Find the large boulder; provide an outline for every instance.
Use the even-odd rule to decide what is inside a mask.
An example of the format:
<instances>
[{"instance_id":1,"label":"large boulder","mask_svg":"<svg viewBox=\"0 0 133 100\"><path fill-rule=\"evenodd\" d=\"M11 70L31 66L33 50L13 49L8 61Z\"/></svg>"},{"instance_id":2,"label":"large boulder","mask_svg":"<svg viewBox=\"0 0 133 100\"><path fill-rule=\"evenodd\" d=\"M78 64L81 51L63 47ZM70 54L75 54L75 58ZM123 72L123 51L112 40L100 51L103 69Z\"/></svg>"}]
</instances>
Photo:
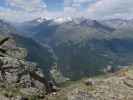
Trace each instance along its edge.
<instances>
[{"instance_id":1,"label":"large boulder","mask_svg":"<svg viewBox=\"0 0 133 100\"><path fill-rule=\"evenodd\" d=\"M45 93L49 93L52 92L52 87L50 87L49 83L46 79L42 71L36 63L32 63L32 62L25 61L26 55L27 57L27 53L26 49L22 48L16 46L16 42L14 41L12 37L6 36L4 36L0 35L0 90L3 91L8 90L10 91L6 91L6 94L13 89L13 91L20 91L16 93L18 94L14 96L21 96L21 94L28 96L35 96L44 97L45 95ZM5 92L4 93L5 95Z\"/></svg>"}]
</instances>

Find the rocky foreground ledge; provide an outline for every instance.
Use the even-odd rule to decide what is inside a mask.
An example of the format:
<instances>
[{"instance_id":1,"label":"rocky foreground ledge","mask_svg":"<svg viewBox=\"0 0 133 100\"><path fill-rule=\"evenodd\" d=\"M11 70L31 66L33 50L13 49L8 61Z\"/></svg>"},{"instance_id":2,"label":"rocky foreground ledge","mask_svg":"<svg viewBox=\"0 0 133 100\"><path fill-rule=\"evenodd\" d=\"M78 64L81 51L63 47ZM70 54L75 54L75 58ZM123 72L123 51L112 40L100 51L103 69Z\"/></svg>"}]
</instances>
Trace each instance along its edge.
<instances>
[{"instance_id":1,"label":"rocky foreground ledge","mask_svg":"<svg viewBox=\"0 0 133 100\"><path fill-rule=\"evenodd\" d=\"M115 73L111 74L109 74L97 77L86 79L81 80L76 82L72 82L72 83L61 90L55 97L50 97L49 95L48 100L133 100L133 68L131 65L131 67L123 69Z\"/></svg>"},{"instance_id":2,"label":"rocky foreground ledge","mask_svg":"<svg viewBox=\"0 0 133 100\"><path fill-rule=\"evenodd\" d=\"M29 62L25 60L25 59L27 55L27 51L23 48L17 47L15 42L12 37L1 35L0 36L0 100L39 100L45 98L45 95L50 93L52 92L52 88L49 84L47 80L45 78L41 70L36 63Z\"/></svg>"}]
</instances>

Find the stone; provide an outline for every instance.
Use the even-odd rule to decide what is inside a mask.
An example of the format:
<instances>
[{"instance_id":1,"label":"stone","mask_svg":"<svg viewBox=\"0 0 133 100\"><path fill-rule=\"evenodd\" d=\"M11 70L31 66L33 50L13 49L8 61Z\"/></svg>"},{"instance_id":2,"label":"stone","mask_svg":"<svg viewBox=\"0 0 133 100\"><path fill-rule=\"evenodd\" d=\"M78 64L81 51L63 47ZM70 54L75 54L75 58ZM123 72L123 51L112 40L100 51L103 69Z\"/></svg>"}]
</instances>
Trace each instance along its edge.
<instances>
[{"instance_id":1,"label":"stone","mask_svg":"<svg viewBox=\"0 0 133 100\"><path fill-rule=\"evenodd\" d=\"M96 82L92 79L88 79L84 81L85 85L89 86L93 86L95 83Z\"/></svg>"},{"instance_id":2,"label":"stone","mask_svg":"<svg viewBox=\"0 0 133 100\"><path fill-rule=\"evenodd\" d=\"M14 42L13 38L7 37L1 37L1 34L0 36L0 89L1 89L7 93L4 93L8 95L12 94L12 98L16 98L16 96L14 96L19 93L19 95L17 96L21 97L21 94L26 95L36 96L40 97L44 97L47 91L47 93L51 93L52 91L52 86L51 88L44 74L37 64L32 62L26 61L25 59L27 55L27 53L26 49L18 47L17 48L15 41ZM14 100L29 100L25 98L13 99ZM5 99L0 99L1 100L7 100ZM4 90L9 90L7 91ZM13 92L14 91L15 91L17 92ZM15 94L13 93L17 93ZM3 96L2 98L4 98ZM10 100L12 100L11 98Z\"/></svg>"}]
</instances>

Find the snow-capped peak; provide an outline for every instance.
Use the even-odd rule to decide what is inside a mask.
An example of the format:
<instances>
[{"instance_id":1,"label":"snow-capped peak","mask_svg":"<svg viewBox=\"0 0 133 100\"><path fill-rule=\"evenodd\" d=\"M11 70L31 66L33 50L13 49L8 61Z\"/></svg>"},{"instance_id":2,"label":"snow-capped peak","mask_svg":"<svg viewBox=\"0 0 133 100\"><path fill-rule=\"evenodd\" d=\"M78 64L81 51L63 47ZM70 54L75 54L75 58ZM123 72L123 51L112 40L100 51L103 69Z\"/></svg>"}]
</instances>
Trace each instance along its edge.
<instances>
[{"instance_id":1,"label":"snow-capped peak","mask_svg":"<svg viewBox=\"0 0 133 100\"><path fill-rule=\"evenodd\" d=\"M45 20L41 18L36 21L40 23L41 23Z\"/></svg>"},{"instance_id":2,"label":"snow-capped peak","mask_svg":"<svg viewBox=\"0 0 133 100\"><path fill-rule=\"evenodd\" d=\"M43 21L48 20L44 17L41 17L37 19L37 22L40 23L45 22Z\"/></svg>"},{"instance_id":3,"label":"snow-capped peak","mask_svg":"<svg viewBox=\"0 0 133 100\"><path fill-rule=\"evenodd\" d=\"M72 18L70 17L58 17L60 18L55 18L54 21L55 22L60 24L65 22L72 21Z\"/></svg>"},{"instance_id":4,"label":"snow-capped peak","mask_svg":"<svg viewBox=\"0 0 133 100\"><path fill-rule=\"evenodd\" d=\"M41 17L37 19L37 21L38 23L42 23L47 20L52 20L50 18L46 17Z\"/></svg>"}]
</instances>

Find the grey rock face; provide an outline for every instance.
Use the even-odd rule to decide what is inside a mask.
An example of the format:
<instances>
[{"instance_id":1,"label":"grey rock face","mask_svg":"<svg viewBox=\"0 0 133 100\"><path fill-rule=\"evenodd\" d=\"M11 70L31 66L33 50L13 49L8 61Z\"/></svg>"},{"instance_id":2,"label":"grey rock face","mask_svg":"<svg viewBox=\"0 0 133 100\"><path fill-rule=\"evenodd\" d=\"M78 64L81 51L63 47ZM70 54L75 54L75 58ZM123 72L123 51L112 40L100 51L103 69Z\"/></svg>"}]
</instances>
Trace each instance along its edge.
<instances>
[{"instance_id":1,"label":"grey rock face","mask_svg":"<svg viewBox=\"0 0 133 100\"><path fill-rule=\"evenodd\" d=\"M71 94L68 94L68 100L97 100L93 95L88 93L85 91L77 89L74 90L74 92L73 90Z\"/></svg>"},{"instance_id":2,"label":"grey rock face","mask_svg":"<svg viewBox=\"0 0 133 100\"><path fill-rule=\"evenodd\" d=\"M39 96L40 95L45 95L46 92L51 92L51 89L41 70L42 69L39 69L37 64L31 62L25 61L25 59L27 55L27 51L23 48L16 47L16 43L15 42L12 38L5 36L0 36L0 86L3 86L2 88L0 87L0 89L3 89L4 91L4 87L13 88L13 89L17 88L20 93L20 94L29 95ZM30 92L27 92L28 91Z\"/></svg>"},{"instance_id":3,"label":"grey rock face","mask_svg":"<svg viewBox=\"0 0 133 100\"><path fill-rule=\"evenodd\" d=\"M96 78L91 79L91 83L93 81L96 83L94 84L86 84L84 85L80 83L80 84L76 86L76 89L74 86L73 90L69 91L67 96L68 98L68 100L133 100L133 67L129 66L132 68L123 69L117 72L118 73L110 74L109 76ZM90 79L88 79L89 81L90 83Z\"/></svg>"}]
</instances>

